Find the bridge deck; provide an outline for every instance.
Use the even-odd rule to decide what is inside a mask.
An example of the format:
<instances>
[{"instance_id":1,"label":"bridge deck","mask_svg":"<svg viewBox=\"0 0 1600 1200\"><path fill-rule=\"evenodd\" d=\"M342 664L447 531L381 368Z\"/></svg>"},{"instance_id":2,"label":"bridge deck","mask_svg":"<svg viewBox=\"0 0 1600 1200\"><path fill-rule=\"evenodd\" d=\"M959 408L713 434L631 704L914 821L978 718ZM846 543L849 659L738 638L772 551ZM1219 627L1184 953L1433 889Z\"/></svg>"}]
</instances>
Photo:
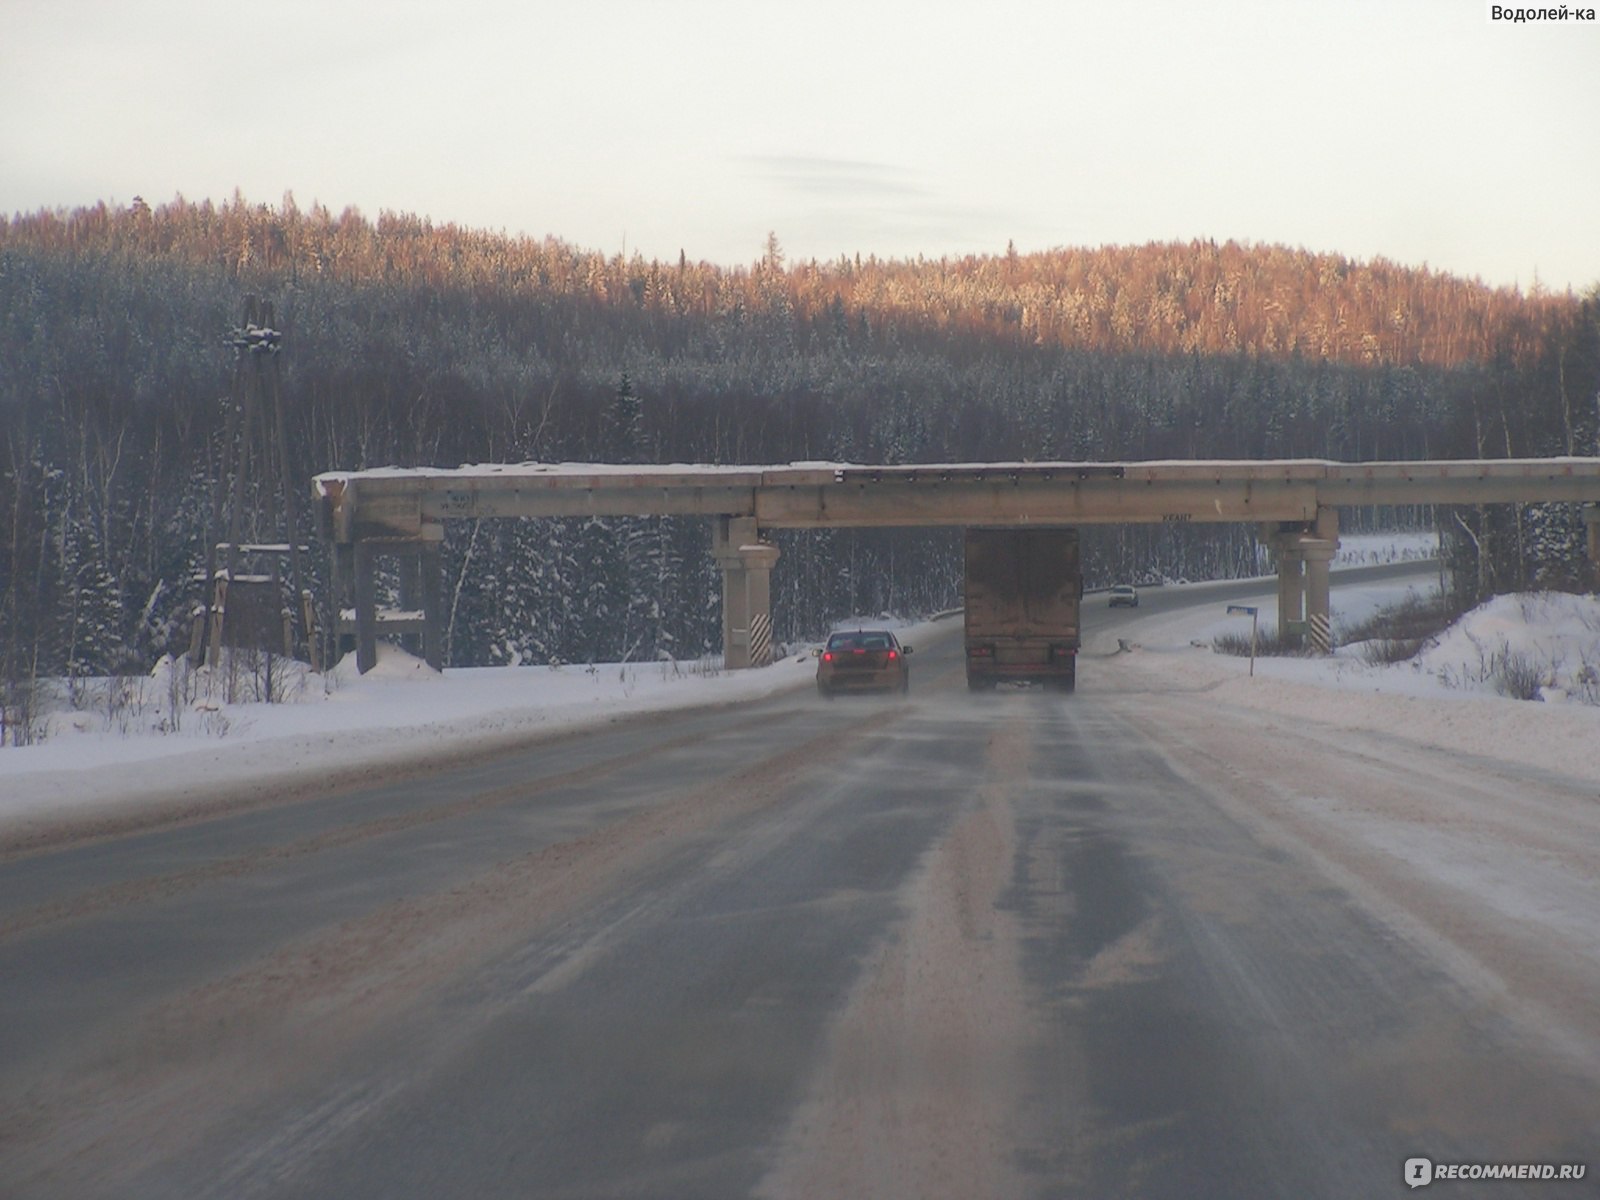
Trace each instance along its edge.
<instances>
[{"instance_id":1,"label":"bridge deck","mask_svg":"<svg viewBox=\"0 0 1600 1200\"><path fill-rule=\"evenodd\" d=\"M1372 504L1600 502L1600 458L1347 463L1319 460L1218 460L1109 463L1033 462L877 466L843 463L799 463L766 466L559 464L487 464L454 468L392 468L320 474L314 483L334 541L422 536L423 526L455 518L680 514L753 518L763 527L869 526L1190 521L1315 521L1319 509Z\"/></svg>"},{"instance_id":2,"label":"bridge deck","mask_svg":"<svg viewBox=\"0 0 1600 1200\"><path fill-rule=\"evenodd\" d=\"M1320 460L1222 460L1109 463L1027 462L877 466L837 463L741 466L570 464L489 464L456 468L394 468L322 474L314 480L323 535L333 543L335 588L341 602L352 596L359 669L373 666L379 620L373 558L382 552L415 561L408 574L423 600L425 654L440 667L442 639L439 556L444 523L453 518L697 515L713 518L713 553L724 574L724 655L728 666L762 665L766 660L770 597L768 576L779 552L760 538L762 527L997 525L1247 521L1264 524L1278 561L1280 626L1299 621L1302 608L1318 649L1328 650L1328 564L1337 545L1338 508L1352 505L1564 501L1588 503L1590 559L1600 561L1600 458L1349 463Z\"/></svg>"}]
</instances>

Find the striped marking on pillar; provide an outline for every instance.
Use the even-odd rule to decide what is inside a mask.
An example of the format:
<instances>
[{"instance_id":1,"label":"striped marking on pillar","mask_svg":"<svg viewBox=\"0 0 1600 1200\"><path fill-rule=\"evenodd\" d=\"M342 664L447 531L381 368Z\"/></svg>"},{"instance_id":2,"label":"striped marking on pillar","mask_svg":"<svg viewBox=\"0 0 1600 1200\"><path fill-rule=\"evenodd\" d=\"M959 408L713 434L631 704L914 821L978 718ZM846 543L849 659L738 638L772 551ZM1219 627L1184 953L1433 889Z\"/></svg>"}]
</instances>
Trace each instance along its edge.
<instances>
[{"instance_id":1,"label":"striped marking on pillar","mask_svg":"<svg viewBox=\"0 0 1600 1200\"><path fill-rule=\"evenodd\" d=\"M1330 619L1327 615L1315 614L1310 617L1309 622L1311 636L1313 647L1317 653L1325 655L1331 653L1331 642Z\"/></svg>"},{"instance_id":2,"label":"striped marking on pillar","mask_svg":"<svg viewBox=\"0 0 1600 1200\"><path fill-rule=\"evenodd\" d=\"M750 666L759 667L771 665L771 619L769 614L758 613L752 616L750 634Z\"/></svg>"}]
</instances>

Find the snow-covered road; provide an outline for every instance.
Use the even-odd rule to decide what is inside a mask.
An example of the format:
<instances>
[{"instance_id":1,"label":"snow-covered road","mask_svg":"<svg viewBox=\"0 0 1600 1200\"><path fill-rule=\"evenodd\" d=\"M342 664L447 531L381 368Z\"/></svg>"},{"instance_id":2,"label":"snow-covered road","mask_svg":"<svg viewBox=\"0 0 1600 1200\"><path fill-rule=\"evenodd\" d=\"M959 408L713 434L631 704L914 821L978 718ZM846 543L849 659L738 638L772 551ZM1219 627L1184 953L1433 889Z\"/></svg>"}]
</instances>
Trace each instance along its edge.
<instances>
[{"instance_id":1,"label":"snow-covered road","mask_svg":"<svg viewBox=\"0 0 1600 1200\"><path fill-rule=\"evenodd\" d=\"M1134 613L1095 601L1078 695L966 692L955 626L915 630L912 700L819 702L809 690L809 661L740 676L659 681L722 708L629 715L644 688L618 675L607 704L519 712L497 688L532 688L544 671L417 677L403 661L302 709L326 714L329 746L372 736L331 726L341 706L404 715L357 778L322 796L292 790L330 765L303 728L236 742L264 787L212 796L213 758L146 759L142 793L103 761L76 774L103 787L72 810L95 839L50 838L36 811L13 824L33 840L1 863L0 1190L22 1197L556 1195L996 1197L1059 1194L1207 1197L1398 1195L1403 1160L1581 1161L1598 1131L1600 950L1591 917L1600 907L1600 793L1581 756L1553 765L1539 724L1594 730L1597 709L1395 689L1356 660L1247 664L1192 647L1257 585L1168 589ZM1386 582L1342 595L1347 614L1409 584ZM409 739L455 759L425 768L398 753ZM1494 731L1526 711L1527 745L1504 745ZM309 755L287 778L268 769L291 745ZM55 769L7 774L6 782L71 778ZM475 716L444 700L482 692ZM1476 722L1476 748L1446 742ZM194 793L160 798L151 779ZM572 682L604 694L600 671Z\"/></svg>"}]
</instances>

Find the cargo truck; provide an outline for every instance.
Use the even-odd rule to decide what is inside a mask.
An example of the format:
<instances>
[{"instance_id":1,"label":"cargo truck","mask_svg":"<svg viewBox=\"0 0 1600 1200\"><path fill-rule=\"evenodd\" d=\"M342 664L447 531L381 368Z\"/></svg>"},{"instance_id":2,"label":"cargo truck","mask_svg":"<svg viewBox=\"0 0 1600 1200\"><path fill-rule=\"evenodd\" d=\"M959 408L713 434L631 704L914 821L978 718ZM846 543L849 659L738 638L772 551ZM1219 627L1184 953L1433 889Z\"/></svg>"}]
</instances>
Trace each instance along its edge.
<instances>
[{"instance_id":1,"label":"cargo truck","mask_svg":"<svg viewBox=\"0 0 1600 1200\"><path fill-rule=\"evenodd\" d=\"M971 527L965 533L965 640L967 684L972 691L989 689L1004 681L1037 683L1065 691L1074 690L1076 658L1080 645L1081 578L1078 533L1074 528L1044 527L996 528Z\"/></svg>"}]
</instances>

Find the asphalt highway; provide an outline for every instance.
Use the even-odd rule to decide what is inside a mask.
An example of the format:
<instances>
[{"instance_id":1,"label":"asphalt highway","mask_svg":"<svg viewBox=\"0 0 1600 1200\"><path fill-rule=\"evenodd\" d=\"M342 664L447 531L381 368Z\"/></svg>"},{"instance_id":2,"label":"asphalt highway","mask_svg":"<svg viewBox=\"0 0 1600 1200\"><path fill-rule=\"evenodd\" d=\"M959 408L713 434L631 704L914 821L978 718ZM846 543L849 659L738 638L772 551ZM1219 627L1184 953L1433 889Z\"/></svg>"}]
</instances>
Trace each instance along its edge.
<instances>
[{"instance_id":1,"label":"asphalt highway","mask_svg":"<svg viewBox=\"0 0 1600 1200\"><path fill-rule=\"evenodd\" d=\"M1363 1197L1407 1195L1405 1160L1600 1162L1594 1080L1522 1030L1342 876L1266 835L1141 717L1143 698L1086 655L1073 697L1022 689L969 696L961 676L958 624L914 648L911 697L820 700L808 686L757 704L623 722L453 769L17 857L0 864L0 1196L11 1198L800 1197ZM1587 1185L1461 1183L1463 1197L1595 1195ZM1088 613L1102 635L1139 616L1091 600ZM1144 612L1191 602L1165 589L1145 592Z\"/></svg>"}]
</instances>

